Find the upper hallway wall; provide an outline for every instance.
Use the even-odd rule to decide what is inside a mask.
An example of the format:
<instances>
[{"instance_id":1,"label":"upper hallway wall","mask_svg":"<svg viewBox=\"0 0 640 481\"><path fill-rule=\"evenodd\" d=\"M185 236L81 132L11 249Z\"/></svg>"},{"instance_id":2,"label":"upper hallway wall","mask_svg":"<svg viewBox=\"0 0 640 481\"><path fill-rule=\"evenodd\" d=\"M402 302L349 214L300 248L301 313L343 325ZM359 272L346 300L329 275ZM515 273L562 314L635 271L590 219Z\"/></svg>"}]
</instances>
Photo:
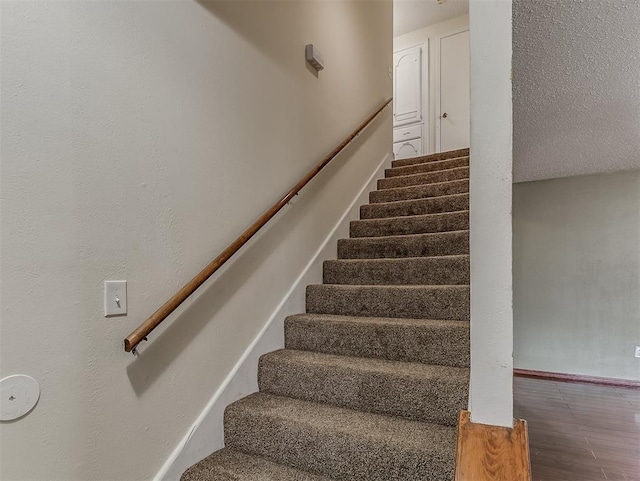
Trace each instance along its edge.
<instances>
[{"instance_id":1,"label":"upper hallway wall","mask_svg":"<svg viewBox=\"0 0 640 481\"><path fill-rule=\"evenodd\" d=\"M331 227L336 223L368 174L391 149L390 111L325 171L305 193L191 303L150 338L137 359L122 350L122 338L206 264L391 93L392 2L259 1L217 2L175 1L133 2L15 2L1 3L2 113L1 150L1 376L25 372L41 382L42 394L37 409L16 423L2 424L0 478L15 480L139 480L153 477L274 310ZM128 280L128 317L103 318L103 280ZM325 56L326 68L316 76L304 63L304 45L313 42Z\"/></svg>"}]
</instances>

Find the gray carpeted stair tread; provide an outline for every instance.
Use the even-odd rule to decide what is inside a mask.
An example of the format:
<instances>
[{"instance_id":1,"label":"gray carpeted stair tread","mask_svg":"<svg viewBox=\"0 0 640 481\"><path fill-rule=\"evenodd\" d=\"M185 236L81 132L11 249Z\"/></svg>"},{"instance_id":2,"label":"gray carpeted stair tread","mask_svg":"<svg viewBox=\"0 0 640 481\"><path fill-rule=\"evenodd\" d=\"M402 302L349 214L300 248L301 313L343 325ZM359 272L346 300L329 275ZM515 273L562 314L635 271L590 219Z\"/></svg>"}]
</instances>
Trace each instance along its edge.
<instances>
[{"instance_id":1,"label":"gray carpeted stair tread","mask_svg":"<svg viewBox=\"0 0 640 481\"><path fill-rule=\"evenodd\" d=\"M388 178L407 175L439 171L459 167L467 167L469 164L469 157L459 157L455 158L452 158L407 166L385 169L385 177Z\"/></svg>"},{"instance_id":2,"label":"gray carpeted stair tread","mask_svg":"<svg viewBox=\"0 0 640 481\"><path fill-rule=\"evenodd\" d=\"M470 367L469 331L469 322L446 320L347 316L325 314L298 314L285 318L285 347L289 349L313 351L339 355L382 359L459 367Z\"/></svg>"},{"instance_id":3,"label":"gray carpeted stair tread","mask_svg":"<svg viewBox=\"0 0 640 481\"><path fill-rule=\"evenodd\" d=\"M463 149L459 149L448 151L433 153L415 157L396 160L392 161L392 167L398 167L446 159L464 156L469 156L469 148L465 148Z\"/></svg>"},{"instance_id":4,"label":"gray carpeted stair tread","mask_svg":"<svg viewBox=\"0 0 640 481\"><path fill-rule=\"evenodd\" d=\"M469 254L469 230L451 232L416 234L393 236L338 239L338 259L398 258L413 257L428 257L448 255L464 255Z\"/></svg>"},{"instance_id":5,"label":"gray carpeted stair tread","mask_svg":"<svg viewBox=\"0 0 640 481\"><path fill-rule=\"evenodd\" d=\"M358 220L350 222L350 238L389 236L466 230L469 228L469 210L456 211L432 214L415 215Z\"/></svg>"},{"instance_id":6,"label":"gray carpeted stair tread","mask_svg":"<svg viewBox=\"0 0 640 481\"><path fill-rule=\"evenodd\" d=\"M426 423L388 416L361 412L329 405L258 392L229 406L225 413L225 438L227 447L266 457L277 462L344 481L362 480L375 481L442 480L453 479L456 436L456 427Z\"/></svg>"},{"instance_id":7,"label":"gray carpeted stair tread","mask_svg":"<svg viewBox=\"0 0 640 481\"><path fill-rule=\"evenodd\" d=\"M330 478L306 472L276 463L263 457L244 453L233 449L226 448L216 452L188 469L181 477L181 481L332 481Z\"/></svg>"},{"instance_id":8,"label":"gray carpeted stair tread","mask_svg":"<svg viewBox=\"0 0 640 481\"><path fill-rule=\"evenodd\" d=\"M400 286L396 285L386 286L361 286L320 284L307 286L306 295L306 309L308 313L318 313L375 317L396 317L458 320L469 321L469 286L451 285L425 286Z\"/></svg>"},{"instance_id":9,"label":"gray carpeted stair tread","mask_svg":"<svg viewBox=\"0 0 640 481\"><path fill-rule=\"evenodd\" d=\"M439 284L456 285L468 285L470 281L469 272L469 255L457 255L455 256L447 256L369 259L342 259L325 261L323 265L323 284L376 285L435 285Z\"/></svg>"},{"instance_id":10,"label":"gray carpeted stair tread","mask_svg":"<svg viewBox=\"0 0 640 481\"><path fill-rule=\"evenodd\" d=\"M393 188L373 191L369 193L369 202L373 203L390 202L423 198L430 197L438 197L452 194L469 193L469 179L456 180L406 187Z\"/></svg>"},{"instance_id":11,"label":"gray carpeted stair tread","mask_svg":"<svg viewBox=\"0 0 640 481\"><path fill-rule=\"evenodd\" d=\"M258 376L260 391L305 400L330 404L361 411L402 417L414 420L456 426L459 410L467 408L469 377L469 369L463 368L425 365L427 364L354 357L284 349L264 355L259 361Z\"/></svg>"},{"instance_id":12,"label":"gray carpeted stair tread","mask_svg":"<svg viewBox=\"0 0 640 481\"><path fill-rule=\"evenodd\" d=\"M469 179L469 167L458 167L440 171L417 174L393 177L377 180L377 189L386 189L404 187L426 184L439 183L455 180L465 179Z\"/></svg>"},{"instance_id":13,"label":"gray carpeted stair tread","mask_svg":"<svg viewBox=\"0 0 640 481\"><path fill-rule=\"evenodd\" d=\"M369 219L408 216L460 211L469 209L469 193L462 193L443 196L392 202L369 204L362 205L360 208L360 216L362 220Z\"/></svg>"}]
</instances>

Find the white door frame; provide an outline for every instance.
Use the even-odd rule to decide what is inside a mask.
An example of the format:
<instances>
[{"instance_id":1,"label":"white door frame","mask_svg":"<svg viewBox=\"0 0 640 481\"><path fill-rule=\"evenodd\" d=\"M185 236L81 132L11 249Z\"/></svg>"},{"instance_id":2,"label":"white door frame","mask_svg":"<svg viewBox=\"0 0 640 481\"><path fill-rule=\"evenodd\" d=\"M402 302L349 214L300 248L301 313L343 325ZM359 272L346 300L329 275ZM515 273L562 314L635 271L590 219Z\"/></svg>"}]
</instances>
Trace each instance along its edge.
<instances>
[{"instance_id":1,"label":"white door frame","mask_svg":"<svg viewBox=\"0 0 640 481\"><path fill-rule=\"evenodd\" d=\"M439 35L436 37L435 60L435 130L435 136L436 152L440 152L441 148L441 94L440 90L441 84L441 43L442 39L467 31L469 31L469 25L452 30L448 33Z\"/></svg>"}]
</instances>

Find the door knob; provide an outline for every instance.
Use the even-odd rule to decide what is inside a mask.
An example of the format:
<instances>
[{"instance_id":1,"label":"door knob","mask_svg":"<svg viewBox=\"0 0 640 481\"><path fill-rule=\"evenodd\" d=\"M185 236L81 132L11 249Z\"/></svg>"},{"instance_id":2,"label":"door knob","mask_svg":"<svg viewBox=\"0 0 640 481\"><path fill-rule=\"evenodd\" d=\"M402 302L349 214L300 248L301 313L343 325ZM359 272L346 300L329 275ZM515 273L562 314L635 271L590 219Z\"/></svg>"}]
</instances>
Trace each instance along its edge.
<instances>
[{"instance_id":1,"label":"door knob","mask_svg":"<svg viewBox=\"0 0 640 481\"><path fill-rule=\"evenodd\" d=\"M446 112L442 114L442 118L447 118L448 116L448 115Z\"/></svg>"}]
</instances>

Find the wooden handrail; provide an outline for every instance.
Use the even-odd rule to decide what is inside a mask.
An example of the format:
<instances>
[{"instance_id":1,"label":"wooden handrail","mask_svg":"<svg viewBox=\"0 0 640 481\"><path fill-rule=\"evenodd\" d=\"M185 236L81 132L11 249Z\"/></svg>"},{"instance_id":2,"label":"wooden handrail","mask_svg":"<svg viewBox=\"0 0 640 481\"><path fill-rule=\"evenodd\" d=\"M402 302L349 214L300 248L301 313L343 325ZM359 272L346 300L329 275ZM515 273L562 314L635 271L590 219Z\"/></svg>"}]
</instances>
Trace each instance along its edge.
<instances>
[{"instance_id":1,"label":"wooden handrail","mask_svg":"<svg viewBox=\"0 0 640 481\"><path fill-rule=\"evenodd\" d=\"M350 143L391 103L392 99L387 99L380 108L363 122L347 137L297 183L279 200L271 207L221 253L137 328L124 339L124 347L126 352L135 352L136 346L142 341L179 306L205 282L228 260L239 250L303 188L335 157Z\"/></svg>"}]
</instances>

